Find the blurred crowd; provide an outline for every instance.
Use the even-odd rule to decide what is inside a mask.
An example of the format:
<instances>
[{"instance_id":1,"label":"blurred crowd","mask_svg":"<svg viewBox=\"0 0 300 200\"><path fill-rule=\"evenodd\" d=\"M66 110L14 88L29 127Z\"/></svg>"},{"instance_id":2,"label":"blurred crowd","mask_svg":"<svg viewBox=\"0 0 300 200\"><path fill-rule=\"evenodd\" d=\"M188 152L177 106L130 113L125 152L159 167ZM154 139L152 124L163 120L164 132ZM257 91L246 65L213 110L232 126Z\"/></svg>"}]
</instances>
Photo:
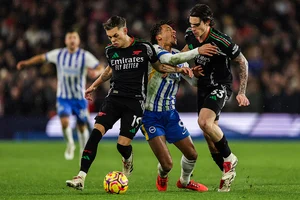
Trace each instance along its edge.
<instances>
[{"instance_id":1,"label":"blurred crowd","mask_svg":"<svg viewBox=\"0 0 300 200\"><path fill-rule=\"evenodd\" d=\"M64 33L71 28L79 31L81 39L81 47L91 52L105 65L104 48L109 42L101 25L112 15L119 15L126 18L129 34L149 40L149 30L154 23L161 19L169 19L173 20L179 42L178 46L179 50L185 45L184 38L184 33L188 25L188 11L197 3L206 3L211 7L214 13L216 23L215 27L229 35L241 48L249 63L249 78L247 92L251 105L246 108L239 108L235 99L239 86L238 66L233 65L232 69L234 76L233 87L234 93L224 109L225 112L277 112L300 113L300 25L300 11L300 0L222 0L204 0L200 1L190 0L121 0L115 1L104 0L1 0L0 11L0 116L17 115L42 115L53 116L56 111L55 105L56 99L56 70L54 65L50 63L29 67L21 71L17 71L16 66L18 61L64 46ZM191 112L196 111L196 89L183 82L178 94L177 105L178 110L182 112ZM90 106L91 112L96 111L106 94L109 84L105 84L97 91L96 100ZM88 77L88 86L93 80Z\"/></svg>"}]
</instances>

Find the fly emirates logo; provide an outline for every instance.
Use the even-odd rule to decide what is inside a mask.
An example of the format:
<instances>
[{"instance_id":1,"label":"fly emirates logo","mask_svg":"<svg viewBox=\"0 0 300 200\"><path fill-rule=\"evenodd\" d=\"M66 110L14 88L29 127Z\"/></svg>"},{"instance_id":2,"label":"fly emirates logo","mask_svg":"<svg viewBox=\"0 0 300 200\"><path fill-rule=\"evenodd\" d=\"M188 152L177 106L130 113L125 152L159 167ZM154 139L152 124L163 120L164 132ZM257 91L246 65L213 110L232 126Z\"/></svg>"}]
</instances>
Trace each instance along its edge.
<instances>
[{"instance_id":1,"label":"fly emirates logo","mask_svg":"<svg viewBox=\"0 0 300 200\"><path fill-rule=\"evenodd\" d=\"M110 61L111 63L111 67L112 65L115 69L116 70L122 70L138 68L139 64L140 63L144 62L144 57L132 57L134 58L129 58L115 59Z\"/></svg>"}]
</instances>

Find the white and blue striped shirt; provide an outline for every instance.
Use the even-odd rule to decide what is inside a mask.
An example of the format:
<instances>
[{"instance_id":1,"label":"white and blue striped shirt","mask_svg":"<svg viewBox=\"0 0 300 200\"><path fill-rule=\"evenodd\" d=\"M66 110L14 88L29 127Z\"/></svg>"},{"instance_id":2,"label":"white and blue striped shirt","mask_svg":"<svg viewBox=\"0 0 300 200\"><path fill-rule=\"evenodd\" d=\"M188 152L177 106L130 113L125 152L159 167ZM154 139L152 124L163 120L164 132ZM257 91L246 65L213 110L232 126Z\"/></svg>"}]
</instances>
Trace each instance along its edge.
<instances>
[{"instance_id":1,"label":"white and blue striped shirt","mask_svg":"<svg viewBox=\"0 0 300 200\"><path fill-rule=\"evenodd\" d=\"M179 87L179 83L181 79L181 74L177 73L170 73L166 78L162 78L162 74L154 69L149 65L148 83L147 90L147 95L145 107L146 110L158 112L171 110L175 110L176 96ZM160 60L162 62L163 55L171 54L171 53L167 51L161 47L157 45L153 45ZM179 67L189 67L187 62L177 65ZM180 52L179 50L172 48L172 54L175 54Z\"/></svg>"},{"instance_id":2,"label":"white and blue striped shirt","mask_svg":"<svg viewBox=\"0 0 300 200\"><path fill-rule=\"evenodd\" d=\"M85 50L79 48L76 52L70 53L67 48L62 48L58 49L55 49L46 53L46 61L56 64L58 84L57 89L57 98L70 99L77 99L81 100L84 99L84 92L86 88L86 82L87 68L95 68L98 66L99 62L91 53Z\"/></svg>"}]
</instances>

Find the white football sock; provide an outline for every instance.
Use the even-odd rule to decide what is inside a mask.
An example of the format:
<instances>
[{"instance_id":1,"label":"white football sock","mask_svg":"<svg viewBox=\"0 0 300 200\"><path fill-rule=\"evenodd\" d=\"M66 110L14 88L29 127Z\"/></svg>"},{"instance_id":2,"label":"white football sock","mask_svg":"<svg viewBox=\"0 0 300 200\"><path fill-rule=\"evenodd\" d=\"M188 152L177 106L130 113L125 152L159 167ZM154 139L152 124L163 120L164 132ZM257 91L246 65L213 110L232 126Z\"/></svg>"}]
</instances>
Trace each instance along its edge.
<instances>
[{"instance_id":1,"label":"white football sock","mask_svg":"<svg viewBox=\"0 0 300 200\"><path fill-rule=\"evenodd\" d=\"M183 155L182 154L181 163L181 172L180 181L183 186L185 186L190 182L190 178L195 166L196 162L196 160L189 160Z\"/></svg>"},{"instance_id":2,"label":"white football sock","mask_svg":"<svg viewBox=\"0 0 300 200\"><path fill-rule=\"evenodd\" d=\"M87 173L86 173L82 171L81 170L78 174L78 176L79 176L84 180L85 180Z\"/></svg>"},{"instance_id":3,"label":"white football sock","mask_svg":"<svg viewBox=\"0 0 300 200\"><path fill-rule=\"evenodd\" d=\"M233 160L234 156L235 155L231 153L227 158L224 158L224 162L229 162Z\"/></svg>"},{"instance_id":4,"label":"white football sock","mask_svg":"<svg viewBox=\"0 0 300 200\"><path fill-rule=\"evenodd\" d=\"M169 172L165 172L162 168L163 167L159 164L161 163L158 163L158 173L161 178L165 178L169 176L168 175Z\"/></svg>"},{"instance_id":5,"label":"white football sock","mask_svg":"<svg viewBox=\"0 0 300 200\"><path fill-rule=\"evenodd\" d=\"M84 132L82 133L77 127L78 144L79 142L80 149L80 153L82 153L89 138L89 133L87 128L84 128Z\"/></svg>"},{"instance_id":6,"label":"white football sock","mask_svg":"<svg viewBox=\"0 0 300 200\"><path fill-rule=\"evenodd\" d=\"M63 129L63 133L64 137L67 142L68 145L75 146L74 143L73 135L72 130L69 126L65 129Z\"/></svg>"}]
</instances>

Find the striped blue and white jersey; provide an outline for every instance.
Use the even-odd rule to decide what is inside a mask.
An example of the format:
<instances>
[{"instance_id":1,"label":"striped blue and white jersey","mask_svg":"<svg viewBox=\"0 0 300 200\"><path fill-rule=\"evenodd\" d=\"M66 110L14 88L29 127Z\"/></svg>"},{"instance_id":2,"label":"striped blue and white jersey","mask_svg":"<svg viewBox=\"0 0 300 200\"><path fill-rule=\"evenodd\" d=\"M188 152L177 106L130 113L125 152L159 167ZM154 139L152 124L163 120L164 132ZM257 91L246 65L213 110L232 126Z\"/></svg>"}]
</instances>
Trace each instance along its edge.
<instances>
[{"instance_id":1,"label":"striped blue and white jersey","mask_svg":"<svg viewBox=\"0 0 300 200\"><path fill-rule=\"evenodd\" d=\"M98 66L99 62L91 53L83 49L79 49L75 52L70 54L66 47L65 48L55 49L46 53L46 61L56 64L57 72L58 85L57 86L57 98L70 99L77 99L81 100L84 99L84 92L86 88L86 82L87 68L95 68Z\"/></svg>"},{"instance_id":2,"label":"striped blue and white jersey","mask_svg":"<svg viewBox=\"0 0 300 200\"><path fill-rule=\"evenodd\" d=\"M179 85L181 78L181 74L177 73L170 73L166 78L162 78L162 73L159 72L152 68L152 67L149 63L148 78L147 95L145 107L146 110L158 112L171 110L175 110L176 96L178 91ZM155 44L154 47L159 59L161 63L166 63L163 61L163 57L171 53L159 46ZM179 67L187 67L189 66L187 62L177 65ZM180 52L179 50L172 48L172 55Z\"/></svg>"}]
</instances>

